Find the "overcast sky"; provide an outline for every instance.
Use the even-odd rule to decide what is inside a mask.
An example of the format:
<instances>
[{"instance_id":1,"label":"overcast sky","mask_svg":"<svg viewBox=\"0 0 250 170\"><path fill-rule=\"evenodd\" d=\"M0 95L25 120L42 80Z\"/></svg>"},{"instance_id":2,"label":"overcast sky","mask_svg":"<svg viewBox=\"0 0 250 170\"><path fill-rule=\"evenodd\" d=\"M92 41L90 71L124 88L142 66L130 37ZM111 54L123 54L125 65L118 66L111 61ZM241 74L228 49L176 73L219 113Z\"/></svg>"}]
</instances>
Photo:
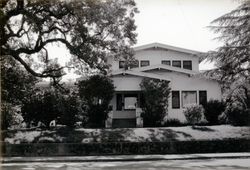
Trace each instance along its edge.
<instances>
[{"instance_id":1,"label":"overcast sky","mask_svg":"<svg viewBox=\"0 0 250 170\"><path fill-rule=\"evenodd\" d=\"M214 50L222 44L216 40L212 40L217 36L206 27L210 25L210 22L226 13L227 13L236 8L239 4L239 0L135 0L140 13L136 14L135 21L136 21L138 37L137 36L138 41L136 46L145 44L150 43L157 42L175 46L203 52L206 52L210 50ZM63 58L62 55L66 55L65 51L61 49L58 54L58 50L54 50L55 54L52 54L56 56L60 55L59 58ZM212 68L212 65L207 63L200 64L200 70ZM66 77L68 78L71 76L70 74Z\"/></svg>"}]
</instances>

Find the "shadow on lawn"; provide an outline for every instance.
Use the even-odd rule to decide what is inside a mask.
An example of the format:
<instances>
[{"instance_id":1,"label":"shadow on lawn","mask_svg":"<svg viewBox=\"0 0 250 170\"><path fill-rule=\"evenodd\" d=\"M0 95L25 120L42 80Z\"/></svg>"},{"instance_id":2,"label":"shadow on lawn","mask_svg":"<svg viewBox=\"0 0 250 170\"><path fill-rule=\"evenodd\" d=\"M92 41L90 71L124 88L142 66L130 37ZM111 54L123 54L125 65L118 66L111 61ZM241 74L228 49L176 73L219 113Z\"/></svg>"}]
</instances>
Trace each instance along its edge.
<instances>
[{"instance_id":1,"label":"shadow on lawn","mask_svg":"<svg viewBox=\"0 0 250 170\"><path fill-rule=\"evenodd\" d=\"M201 126L192 126L192 129L202 131L213 132L216 131L212 129L207 127Z\"/></svg>"}]
</instances>

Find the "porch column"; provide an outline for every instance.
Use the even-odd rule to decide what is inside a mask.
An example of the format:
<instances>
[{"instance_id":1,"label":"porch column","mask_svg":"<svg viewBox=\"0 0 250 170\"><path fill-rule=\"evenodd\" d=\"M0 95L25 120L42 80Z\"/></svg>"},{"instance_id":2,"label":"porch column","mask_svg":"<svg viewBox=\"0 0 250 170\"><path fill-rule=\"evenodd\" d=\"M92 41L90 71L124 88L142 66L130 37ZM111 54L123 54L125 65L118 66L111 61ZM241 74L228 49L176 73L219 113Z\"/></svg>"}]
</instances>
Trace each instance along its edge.
<instances>
[{"instance_id":1,"label":"porch column","mask_svg":"<svg viewBox=\"0 0 250 170\"><path fill-rule=\"evenodd\" d=\"M113 112L113 110L111 110L110 112L109 110L108 117L105 122L105 127L108 128L112 128Z\"/></svg>"}]
</instances>

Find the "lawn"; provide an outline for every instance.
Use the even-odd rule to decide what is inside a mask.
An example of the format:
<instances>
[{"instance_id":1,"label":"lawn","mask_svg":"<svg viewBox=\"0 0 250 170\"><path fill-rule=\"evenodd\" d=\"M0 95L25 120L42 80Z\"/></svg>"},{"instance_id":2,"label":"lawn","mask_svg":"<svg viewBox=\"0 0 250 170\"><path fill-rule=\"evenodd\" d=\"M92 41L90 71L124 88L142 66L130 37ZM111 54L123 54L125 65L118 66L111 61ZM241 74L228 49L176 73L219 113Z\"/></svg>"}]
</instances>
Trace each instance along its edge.
<instances>
[{"instance_id":1,"label":"lawn","mask_svg":"<svg viewBox=\"0 0 250 170\"><path fill-rule=\"evenodd\" d=\"M111 142L153 142L176 141L205 140L213 140L236 139L250 139L250 127L238 127L227 125L221 125L219 126L197 126L173 127L151 128L128 128L106 129L76 129L72 130L65 128L59 128L51 130L28 130L10 131L6 131L2 133L4 142L12 144L27 143L72 143Z\"/></svg>"}]
</instances>

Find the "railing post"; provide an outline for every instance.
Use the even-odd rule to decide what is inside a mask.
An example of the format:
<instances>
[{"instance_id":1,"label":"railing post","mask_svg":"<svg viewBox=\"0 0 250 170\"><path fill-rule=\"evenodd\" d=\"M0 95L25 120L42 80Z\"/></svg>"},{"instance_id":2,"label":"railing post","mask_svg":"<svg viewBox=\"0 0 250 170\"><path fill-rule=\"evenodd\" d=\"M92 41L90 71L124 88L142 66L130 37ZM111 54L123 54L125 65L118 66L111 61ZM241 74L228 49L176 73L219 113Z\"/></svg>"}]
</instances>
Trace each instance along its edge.
<instances>
[{"instance_id":1,"label":"railing post","mask_svg":"<svg viewBox=\"0 0 250 170\"><path fill-rule=\"evenodd\" d=\"M141 117L142 109L140 108L136 108L136 127L143 127L143 118Z\"/></svg>"}]
</instances>

